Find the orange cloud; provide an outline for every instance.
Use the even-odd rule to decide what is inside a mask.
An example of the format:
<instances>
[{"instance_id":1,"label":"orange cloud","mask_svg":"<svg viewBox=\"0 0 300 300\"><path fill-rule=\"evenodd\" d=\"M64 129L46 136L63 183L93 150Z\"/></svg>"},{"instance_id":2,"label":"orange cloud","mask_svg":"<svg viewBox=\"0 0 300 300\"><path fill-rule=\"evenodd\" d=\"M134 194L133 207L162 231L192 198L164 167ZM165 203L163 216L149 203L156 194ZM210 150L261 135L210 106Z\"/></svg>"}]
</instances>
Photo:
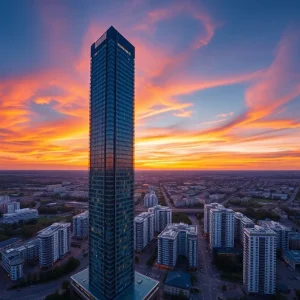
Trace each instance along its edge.
<instances>
[{"instance_id":1,"label":"orange cloud","mask_svg":"<svg viewBox=\"0 0 300 300\"><path fill-rule=\"evenodd\" d=\"M299 151L299 121L276 115L284 106L300 94L299 73L293 69L293 57L299 54L295 51L299 36L295 32L286 32L279 44L273 63L266 69L248 73L224 76L191 76L183 67L200 48L206 46L213 38L217 25L205 11L186 3L180 3L170 7L165 7L146 13L145 22L126 29L129 39L136 47L136 167L142 169L294 169L300 168ZM65 41L68 30L58 16L54 20L45 13L45 27L56 42L51 44L53 54L57 53L67 64L61 67L55 65L50 69L24 76L17 77L0 82L0 168L64 169L88 168L88 126L90 46L107 27L105 21L101 23L91 23L84 37L80 53L76 55ZM246 112L240 114L231 112L218 114L215 120L196 124L188 129L176 125L167 127L157 126L154 120L163 114L179 118L181 123L194 115L193 102L180 102L182 95L190 95L201 90L247 82L248 87L245 93ZM192 16L205 29L187 45L185 51L171 55L168 49L145 40L136 32L145 31L151 35L160 21L176 17L183 12ZM201 125L214 125L207 129L201 130Z\"/></svg>"}]
</instances>

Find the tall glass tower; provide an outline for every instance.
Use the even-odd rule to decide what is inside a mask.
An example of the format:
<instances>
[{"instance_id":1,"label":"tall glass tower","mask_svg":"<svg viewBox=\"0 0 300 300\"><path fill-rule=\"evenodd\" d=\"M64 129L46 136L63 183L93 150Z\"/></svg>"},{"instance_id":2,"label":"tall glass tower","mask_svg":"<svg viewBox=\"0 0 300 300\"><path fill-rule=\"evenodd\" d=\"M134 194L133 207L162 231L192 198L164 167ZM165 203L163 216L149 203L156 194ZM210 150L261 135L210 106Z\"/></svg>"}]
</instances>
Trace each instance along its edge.
<instances>
[{"instance_id":1,"label":"tall glass tower","mask_svg":"<svg viewBox=\"0 0 300 300\"><path fill-rule=\"evenodd\" d=\"M89 282L91 290L101 299L114 299L134 284L133 249L133 226L134 166L134 78L135 48L115 28L111 27L91 46L91 74L90 97L90 162L89 185L89 216L90 222L89 245L90 260L89 265Z\"/></svg>"}]
</instances>

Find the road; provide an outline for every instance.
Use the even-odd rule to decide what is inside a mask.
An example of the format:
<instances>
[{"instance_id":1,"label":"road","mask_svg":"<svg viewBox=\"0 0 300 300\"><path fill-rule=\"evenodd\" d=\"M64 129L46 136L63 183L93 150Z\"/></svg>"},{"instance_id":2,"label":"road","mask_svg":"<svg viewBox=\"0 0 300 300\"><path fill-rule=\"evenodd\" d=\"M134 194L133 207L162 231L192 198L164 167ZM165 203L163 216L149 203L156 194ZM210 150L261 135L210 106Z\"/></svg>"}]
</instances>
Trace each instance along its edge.
<instances>
[{"instance_id":1,"label":"road","mask_svg":"<svg viewBox=\"0 0 300 300\"><path fill-rule=\"evenodd\" d=\"M170 199L167 195L163 187L162 188L162 183L160 186L160 190L163 195L163 196L168 207L172 208L173 209L175 208L173 204L170 200Z\"/></svg>"},{"instance_id":2,"label":"road","mask_svg":"<svg viewBox=\"0 0 300 300\"><path fill-rule=\"evenodd\" d=\"M294 192L288 200L283 203L286 204L290 203L294 201L297 194L299 190L300 186L296 187Z\"/></svg>"},{"instance_id":3,"label":"road","mask_svg":"<svg viewBox=\"0 0 300 300\"><path fill-rule=\"evenodd\" d=\"M249 182L246 182L239 187L234 193L228 196L223 198L220 202L220 204L224 204L223 205L227 203L232 199L236 197L240 192L248 186L252 184L252 181L247 181Z\"/></svg>"},{"instance_id":4,"label":"road","mask_svg":"<svg viewBox=\"0 0 300 300\"><path fill-rule=\"evenodd\" d=\"M223 283L224 282L219 280L217 272L214 269L211 263L212 256L211 251L208 246L208 244L201 233L200 227L198 224L198 221L194 214L189 216L189 217L194 225L198 225L198 259L199 272L197 275L197 283L195 286L199 288L202 292L202 298L206 300L214 300L218 298L221 294L220 288ZM200 270L203 269L202 273Z\"/></svg>"}]
</instances>

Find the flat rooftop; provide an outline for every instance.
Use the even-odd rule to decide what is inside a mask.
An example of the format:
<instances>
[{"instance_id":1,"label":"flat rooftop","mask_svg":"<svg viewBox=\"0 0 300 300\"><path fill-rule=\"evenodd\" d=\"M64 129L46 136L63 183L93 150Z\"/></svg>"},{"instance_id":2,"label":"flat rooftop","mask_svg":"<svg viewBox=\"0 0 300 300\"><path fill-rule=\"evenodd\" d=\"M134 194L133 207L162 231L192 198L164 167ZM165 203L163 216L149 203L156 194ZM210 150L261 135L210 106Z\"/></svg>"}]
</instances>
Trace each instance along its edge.
<instances>
[{"instance_id":1,"label":"flat rooftop","mask_svg":"<svg viewBox=\"0 0 300 300\"><path fill-rule=\"evenodd\" d=\"M154 215L153 214L152 212L142 212L142 213L138 215L134 218L134 222L144 222L150 215Z\"/></svg>"},{"instance_id":2,"label":"flat rooftop","mask_svg":"<svg viewBox=\"0 0 300 300\"><path fill-rule=\"evenodd\" d=\"M286 250L284 251L283 252L283 256L286 256L287 257L295 263L300 263L300 251L294 250Z\"/></svg>"},{"instance_id":3,"label":"flat rooftop","mask_svg":"<svg viewBox=\"0 0 300 300\"><path fill-rule=\"evenodd\" d=\"M288 227L278 222L270 220L259 220L258 223L259 225L264 227L267 228L274 230L284 230L291 231L291 228Z\"/></svg>"},{"instance_id":4,"label":"flat rooftop","mask_svg":"<svg viewBox=\"0 0 300 300\"><path fill-rule=\"evenodd\" d=\"M119 296L116 300L142 300L146 298L159 284L159 282L138 272L135 272L135 276L134 287L128 290ZM102 298L97 297L90 291L89 286L89 267L70 277L72 280L79 285L89 294L96 300L102 300Z\"/></svg>"},{"instance_id":5,"label":"flat rooftop","mask_svg":"<svg viewBox=\"0 0 300 300\"><path fill-rule=\"evenodd\" d=\"M276 236L276 232L271 229L261 226L256 225L252 228L247 228L246 227L245 232L249 232L252 235L261 236L259 235L269 236Z\"/></svg>"},{"instance_id":6,"label":"flat rooftop","mask_svg":"<svg viewBox=\"0 0 300 300\"><path fill-rule=\"evenodd\" d=\"M296 233L292 232L294 233L290 234L289 239L292 240L300 240L300 234L295 232Z\"/></svg>"},{"instance_id":7,"label":"flat rooftop","mask_svg":"<svg viewBox=\"0 0 300 300\"><path fill-rule=\"evenodd\" d=\"M20 239L22 238L17 237L13 237L11 238L10 238L1 242L0 243L0 249L4 247L9 246L11 244L15 243L22 240Z\"/></svg>"},{"instance_id":8,"label":"flat rooftop","mask_svg":"<svg viewBox=\"0 0 300 300\"><path fill-rule=\"evenodd\" d=\"M184 231L188 234L195 235L197 235L197 226L195 225L190 225L183 223L170 223L172 224L168 224L166 228L159 234L158 238L171 238L171 239L175 238L178 233L182 231Z\"/></svg>"},{"instance_id":9,"label":"flat rooftop","mask_svg":"<svg viewBox=\"0 0 300 300\"><path fill-rule=\"evenodd\" d=\"M58 231L58 230L63 228L67 228L71 226L71 223L61 222L57 222L45 228L38 232L38 237L45 237L49 236L53 234L53 232Z\"/></svg>"}]
</instances>

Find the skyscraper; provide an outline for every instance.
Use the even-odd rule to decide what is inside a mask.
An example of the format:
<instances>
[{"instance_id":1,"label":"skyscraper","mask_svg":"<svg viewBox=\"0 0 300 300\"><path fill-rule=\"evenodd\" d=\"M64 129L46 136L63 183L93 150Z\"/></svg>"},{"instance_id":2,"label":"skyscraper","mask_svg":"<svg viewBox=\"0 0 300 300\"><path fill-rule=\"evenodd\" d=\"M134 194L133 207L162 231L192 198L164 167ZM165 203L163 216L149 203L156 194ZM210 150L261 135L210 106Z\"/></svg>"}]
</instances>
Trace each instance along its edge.
<instances>
[{"instance_id":1,"label":"skyscraper","mask_svg":"<svg viewBox=\"0 0 300 300\"><path fill-rule=\"evenodd\" d=\"M134 214L134 94L134 72L135 48L115 28L111 27L91 46L91 75L90 98L90 163L89 186L89 268L71 276L71 293L79 299L90 300L116 299L129 300L152 300L157 298L160 282L134 271L134 230L133 226Z\"/></svg>"},{"instance_id":2,"label":"skyscraper","mask_svg":"<svg viewBox=\"0 0 300 300\"><path fill-rule=\"evenodd\" d=\"M135 48L115 28L111 27L91 46L91 75L90 98L90 165L89 188L89 209L90 227L89 242L90 260L89 269L90 287L97 294L107 299L114 299L133 284L134 278L133 257L134 253L133 244L133 220L134 176L134 78Z\"/></svg>"}]
</instances>

